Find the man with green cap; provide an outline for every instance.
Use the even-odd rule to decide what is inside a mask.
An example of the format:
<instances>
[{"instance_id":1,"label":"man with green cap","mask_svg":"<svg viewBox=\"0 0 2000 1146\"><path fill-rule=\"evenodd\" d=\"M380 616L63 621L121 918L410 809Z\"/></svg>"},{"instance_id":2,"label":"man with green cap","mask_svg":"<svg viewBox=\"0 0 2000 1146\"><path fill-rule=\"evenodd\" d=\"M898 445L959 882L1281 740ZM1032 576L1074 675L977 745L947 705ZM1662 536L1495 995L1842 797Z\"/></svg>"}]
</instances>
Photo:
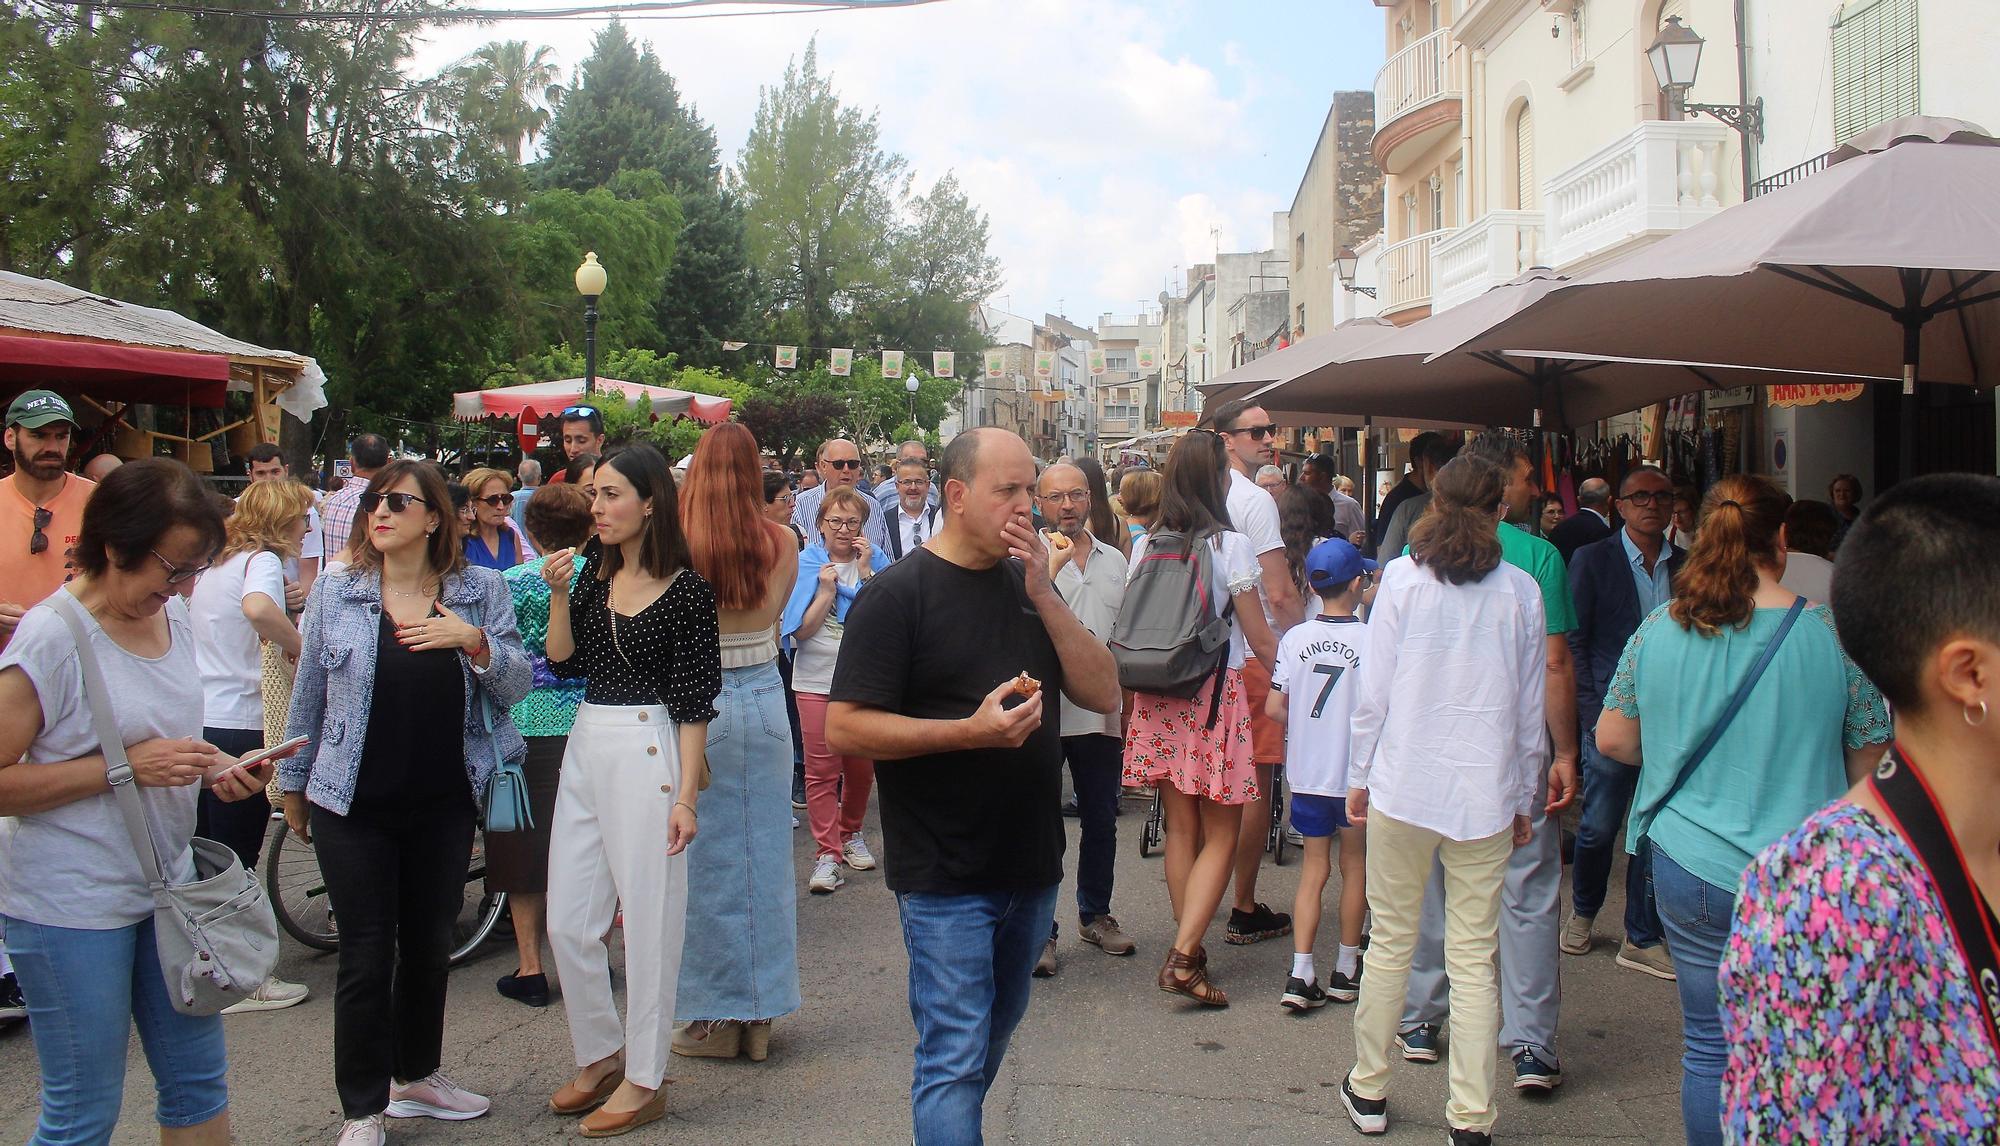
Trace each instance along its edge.
<instances>
[{"instance_id":1,"label":"man with green cap","mask_svg":"<svg viewBox=\"0 0 2000 1146\"><path fill-rule=\"evenodd\" d=\"M75 574L71 556L79 532L83 509L96 485L65 470L77 422L69 405L59 394L45 390L30 390L13 399L6 416L4 444L13 461L14 473L0 481L0 646L5 644L25 611L55 592Z\"/></svg>"}]
</instances>

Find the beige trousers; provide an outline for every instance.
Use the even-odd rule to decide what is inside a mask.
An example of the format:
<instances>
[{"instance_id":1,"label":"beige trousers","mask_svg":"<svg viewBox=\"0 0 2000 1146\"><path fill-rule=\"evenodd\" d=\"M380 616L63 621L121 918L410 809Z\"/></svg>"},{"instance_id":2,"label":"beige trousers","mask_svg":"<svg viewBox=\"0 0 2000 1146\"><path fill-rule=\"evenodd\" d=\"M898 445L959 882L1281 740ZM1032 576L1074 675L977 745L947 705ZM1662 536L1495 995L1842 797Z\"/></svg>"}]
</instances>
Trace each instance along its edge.
<instances>
[{"instance_id":1,"label":"beige trousers","mask_svg":"<svg viewBox=\"0 0 2000 1146\"><path fill-rule=\"evenodd\" d=\"M1512 849L1510 830L1475 841L1457 841L1372 811L1367 820L1366 888L1374 925L1355 1020L1357 1062L1349 1081L1355 1094L1365 1099L1385 1099L1412 955L1417 944L1426 888L1436 855L1442 859L1445 897L1445 963L1449 986L1449 1097L1445 1111L1450 1127L1490 1131L1496 1118L1493 1095L1500 1013L1496 965L1499 906L1507 861Z\"/></svg>"}]
</instances>

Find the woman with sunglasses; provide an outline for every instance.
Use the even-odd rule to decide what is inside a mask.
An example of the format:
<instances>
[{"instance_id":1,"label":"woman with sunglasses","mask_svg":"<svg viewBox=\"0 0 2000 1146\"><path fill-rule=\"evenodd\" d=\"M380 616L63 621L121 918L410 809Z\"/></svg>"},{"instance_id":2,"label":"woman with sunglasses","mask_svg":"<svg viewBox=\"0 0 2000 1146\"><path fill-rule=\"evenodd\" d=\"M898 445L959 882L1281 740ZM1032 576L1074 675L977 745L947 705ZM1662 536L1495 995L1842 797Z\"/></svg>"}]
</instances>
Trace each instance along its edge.
<instances>
[{"instance_id":1,"label":"woman with sunglasses","mask_svg":"<svg viewBox=\"0 0 2000 1146\"><path fill-rule=\"evenodd\" d=\"M820 502L815 523L821 537L800 552L797 579L779 624L780 635L794 648L793 687L800 716L805 758L805 792L809 823L818 848L808 888L813 894L830 894L845 884L839 870L843 864L857 871L874 869L876 863L860 832L874 776L872 761L831 753L824 738L828 698L849 607L870 578L890 562L864 538L869 503L850 487L832 486Z\"/></svg>"},{"instance_id":2,"label":"woman with sunglasses","mask_svg":"<svg viewBox=\"0 0 2000 1146\"><path fill-rule=\"evenodd\" d=\"M520 759L526 745L507 714L531 687L531 668L517 626L509 590L499 572L466 566L443 475L427 461L396 460L373 475L359 500L347 569L318 579L309 598L287 733L311 741L279 770L286 822L299 837L314 844L341 939L334 1010L334 1073L344 1119L339 1146L381 1146L386 1117L477 1118L489 1110L489 1100L458 1085L441 1070L449 951L463 900L477 816L498 755Z\"/></svg>"},{"instance_id":3,"label":"woman with sunglasses","mask_svg":"<svg viewBox=\"0 0 2000 1146\"><path fill-rule=\"evenodd\" d=\"M511 512L515 498L512 492L512 481L504 471L492 468L480 468L467 473L463 483L469 497L472 519L464 539L465 561L471 565L503 572L519 564L536 559L537 555L527 538L513 520Z\"/></svg>"}]
</instances>

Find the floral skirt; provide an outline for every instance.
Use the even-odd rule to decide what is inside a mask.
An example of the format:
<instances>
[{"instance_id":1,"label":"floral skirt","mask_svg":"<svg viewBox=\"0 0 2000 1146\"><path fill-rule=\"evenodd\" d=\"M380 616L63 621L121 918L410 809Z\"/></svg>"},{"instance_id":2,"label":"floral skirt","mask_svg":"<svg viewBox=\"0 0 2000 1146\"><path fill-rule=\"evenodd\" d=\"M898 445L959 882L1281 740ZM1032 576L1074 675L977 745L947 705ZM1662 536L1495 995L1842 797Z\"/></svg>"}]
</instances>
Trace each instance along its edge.
<instances>
[{"instance_id":1,"label":"floral skirt","mask_svg":"<svg viewBox=\"0 0 2000 1146\"><path fill-rule=\"evenodd\" d=\"M1128 785L1154 785L1164 780L1184 794L1225 804L1244 804L1259 795L1252 745L1251 713L1240 671L1231 669L1217 678L1223 694L1214 727L1208 727L1208 715L1216 684L1205 687L1192 699L1179 699L1137 692L1126 733L1123 782Z\"/></svg>"}]
</instances>

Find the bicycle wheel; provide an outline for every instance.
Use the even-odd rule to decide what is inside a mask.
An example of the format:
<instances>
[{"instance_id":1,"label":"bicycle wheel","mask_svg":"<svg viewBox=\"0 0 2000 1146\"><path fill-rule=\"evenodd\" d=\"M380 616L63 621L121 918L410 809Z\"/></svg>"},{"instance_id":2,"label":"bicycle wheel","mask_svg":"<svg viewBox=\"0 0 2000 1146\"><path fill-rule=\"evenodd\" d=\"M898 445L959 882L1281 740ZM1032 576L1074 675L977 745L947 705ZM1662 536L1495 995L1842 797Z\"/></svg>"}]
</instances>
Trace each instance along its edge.
<instances>
[{"instance_id":1,"label":"bicycle wheel","mask_svg":"<svg viewBox=\"0 0 2000 1146\"><path fill-rule=\"evenodd\" d=\"M1272 818L1269 845L1273 855L1274 865L1281 866L1285 865L1287 844L1284 821L1286 787L1283 765L1274 768L1272 790Z\"/></svg>"},{"instance_id":2,"label":"bicycle wheel","mask_svg":"<svg viewBox=\"0 0 2000 1146\"><path fill-rule=\"evenodd\" d=\"M448 963L453 967L465 962L491 937L506 909L507 894L503 892L488 892L485 886L486 869L483 845L483 830L475 834L471 859L468 870L464 903L454 926L454 945Z\"/></svg>"},{"instance_id":3,"label":"bicycle wheel","mask_svg":"<svg viewBox=\"0 0 2000 1146\"><path fill-rule=\"evenodd\" d=\"M1152 797L1146 821L1140 834L1139 847L1141 857L1145 859L1159 849L1162 837L1163 800L1157 786Z\"/></svg>"},{"instance_id":4,"label":"bicycle wheel","mask_svg":"<svg viewBox=\"0 0 2000 1146\"><path fill-rule=\"evenodd\" d=\"M292 833L282 820L277 820L265 850L264 873L266 890L277 920L284 931L299 942L320 951L335 951L338 946L338 934L326 888L313 847Z\"/></svg>"}]
</instances>

